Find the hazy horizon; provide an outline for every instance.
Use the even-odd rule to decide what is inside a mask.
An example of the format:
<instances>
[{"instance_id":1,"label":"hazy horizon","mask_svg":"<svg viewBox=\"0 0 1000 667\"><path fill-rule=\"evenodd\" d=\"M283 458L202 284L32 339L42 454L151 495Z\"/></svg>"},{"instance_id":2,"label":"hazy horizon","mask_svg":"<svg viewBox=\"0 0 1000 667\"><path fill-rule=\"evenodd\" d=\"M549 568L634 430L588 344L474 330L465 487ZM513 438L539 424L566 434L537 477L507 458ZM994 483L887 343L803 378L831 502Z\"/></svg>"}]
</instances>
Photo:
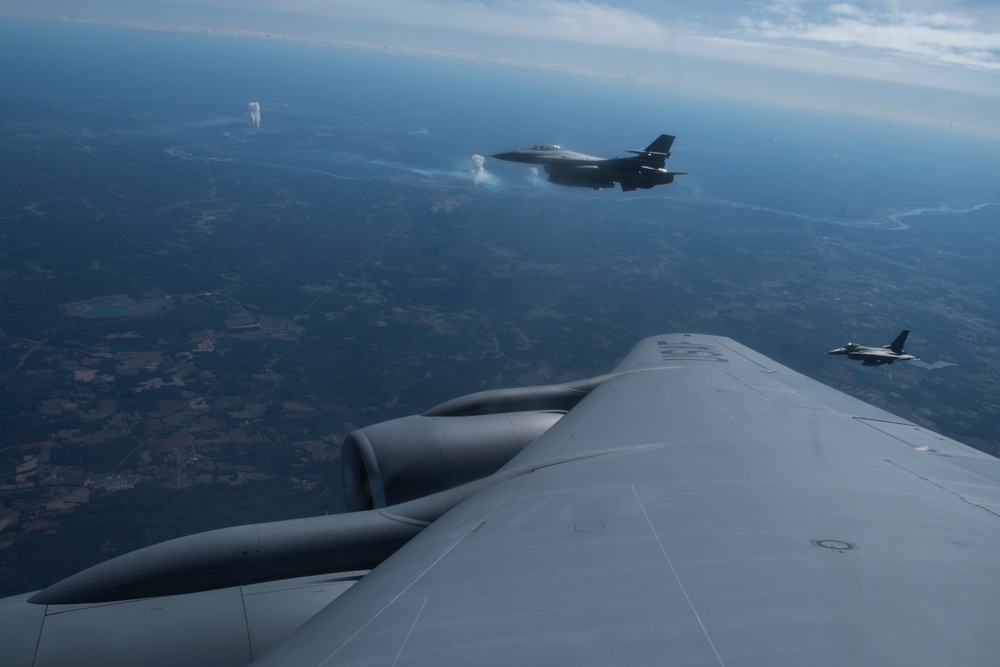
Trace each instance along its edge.
<instances>
[{"instance_id":1,"label":"hazy horizon","mask_svg":"<svg viewBox=\"0 0 1000 667\"><path fill-rule=\"evenodd\" d=\"M895 2L830 3L798 1L713 3L711 10L693 2L633 2L626 9L603 3L550 0L533 3L504 0L471 3L442 0L400 0L327 2L259 0L159 0L138 5L102 0L81 5L64 0L12 0L4 15L9 22L18 17L149 31L189 32L219 37L299 43L388 53L398 57L445 59L494 66L558 71L597 78L629 80L667 91L719 95L727 98L879 117L1000 138L1000 122L994 112L1000 96L1000 10L986 3L942 0L912 3L904 10Z\"/></svg>"}]
</instances>

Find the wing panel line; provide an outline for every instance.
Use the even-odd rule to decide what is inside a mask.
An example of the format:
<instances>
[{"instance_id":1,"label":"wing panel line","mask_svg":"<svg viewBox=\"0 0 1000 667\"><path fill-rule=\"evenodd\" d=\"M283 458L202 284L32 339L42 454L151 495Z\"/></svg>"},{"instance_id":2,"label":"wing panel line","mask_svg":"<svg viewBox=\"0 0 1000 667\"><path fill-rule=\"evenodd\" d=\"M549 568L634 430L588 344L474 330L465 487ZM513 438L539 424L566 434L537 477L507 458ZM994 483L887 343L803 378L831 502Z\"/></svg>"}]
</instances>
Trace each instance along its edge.
<instances>
[{"instance_id":1,"label":"wing panel line","mask_svg":"<svg viewBox=\"0 0 1000 667\"><path fill-rule=\"evenodd\" d=\"M690 608L702 631L718 662L721 667L725 667L725 664L720 655L711 637L675 568L658 534L649 517L645 507L634 485L631 485L632 492L655 539L657 544Z\"/></svg>"},{"instance_id":2,"label":"wing panel line","mask_svg":"<svg viewBox=\"0 0 1000 667\"><path fill-rule=\"evenodd\" d=\"M981 509L995 516L1000 516L997 512L980 504L974 500L971 500L960 492L948 488L935 482L928 478L890 459L884 459L884 461L909 474L920 480L928 483L955 497L968 505Z\"/></svg>"},{"instance_id":3,"label":"wing panel line","mask_svg":"<svg viewBox=\"0 0 1000 667\"><path fill-rule=\"evenodd\" d=\"M616 387L612 386L610 391L606 393L600 391L602 387L598 387L581 402L586 406L587 410L586 414L579 418L576 424L568 434L544 456L543 461L551 460L562 448L577 432L587 421L587 420L595 411L608 397L614 393ZM609 384L614 385L615 380L620 379L615 377ZM598 398L594 400L595 393ZM579 405L574 409L579 410ZM648 369L651 370L659 370L657 369ZM592 400L587 401L588 398Z\"/></svg>"},{"instance_id":4,"label":"wing panel line","mask_svg":"<svg viewBox=\"0 0 1000 667\"><path fill-rule=\"evenodd\" d=\"M249 617L247 609L245 594L245 587L240 586L239 591L240 605L242 610L242 614L246 631L246 635L248 648L248 653L251 658L251 662L260 656L255 655L255 652L253 644L253 634L251 630Z\"/></svg>"},{"instance_id":5,"label":"wing panel line","mask_svg":"<svg viewBox=\"0 0 1000 667\"><path fill-rule=\"evenodd\" d=\"M488 511L484 513L481 519L473 523L465 533L446 549L425 568L396 595L364 624L323 660L319 664L320 666L328 664L340 650L349 644L372 623L401 598L419 581L454 549L478 528L480 524L493 514L530 475L520 475L516 483L511 485L505 494L499 499L494 504ZM423 597L413 599L423 599L425 604L421 606L420 614L426 604L427 599ZM407 635L407 641L416 623L416 620Z\"/></svg>"},{"instance_id":6,"label":"wing panel line","mask_svg":"<svg viewBox=\"0 0 1000 667\"><path fill-rule=\"evenodd\" d=\"M649 444L609 450L581 457L569 457L567 461L544 462L539 464L526 466L524 471L512 476L517 482L511 485L504 495L457 539L414 578L405 587L323 660L318 663L319 667L328 664L343 648L349 644L388 609L395 604L416 584L454 549L481 526L500 506L504 504L531 475L533 471L558 465L609 454L661 446L660 444ZM420 597L424 602L407 635L408 640L427 601L427 597ZM401 649L396 661L403 654Z\"/></svg>"},{"instance_id":7,"label":"wing panel line","mask_svg":"<svg viewBox=\"0 0 1000 667\"><path fill-rule=\"evenodd\" d=\"M424 610L428 601L428 597L423 597L421 606L409 629L401 647L400 648L392 664L395 667L403 653L410 638Z\"/></svg>"},{"instance_id":8,"label":"wing panel line","mask_svg":"<svg viewBox=\"0 0 1000 667\"><path fill-rule=\"evenodd\" d=\"M713 338L713 342L728 350L735 355L757 366L767 372L773 373L775 370L752 359L726 344L717 338Z\"/></svg>"},{"instance_id":9,"label":"wing panel line","mask_svg":"<svg viewBox=\"0 0 1000 667\"><path fill-rule=\"evenodd\" d=\"M699 391L699 395L708 403L735 422L741 425L745 430L756 438L764 445L773 451L777 450L774 443L756 430L753 426L740 419L736 416L722 404L709 395ZM823 481L819 475L814 471L809 469L797 462L789 462L803 473L811 477L819 483Z\"/></svg>"}]
</instances>

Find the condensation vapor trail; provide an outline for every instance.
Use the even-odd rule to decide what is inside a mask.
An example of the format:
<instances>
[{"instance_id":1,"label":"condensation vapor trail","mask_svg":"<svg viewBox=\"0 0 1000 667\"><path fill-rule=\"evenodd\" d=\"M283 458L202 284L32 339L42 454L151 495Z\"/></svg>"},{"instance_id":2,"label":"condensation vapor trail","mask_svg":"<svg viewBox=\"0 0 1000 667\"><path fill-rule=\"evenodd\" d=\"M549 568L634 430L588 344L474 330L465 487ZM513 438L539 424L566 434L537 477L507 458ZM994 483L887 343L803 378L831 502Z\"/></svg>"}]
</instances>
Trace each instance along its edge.
<instances>
[{"instance_id":1,"label":"condensation vapor trail","mask_svg":"<svg viewBox=\"0 0 1000 667\"><path fill-rule=\"evenodd\" d=\"M259 102L253 101L248 104L248 108L251 118L253 124L254 130L259 130L260 124L260 107Z\"/></svg>"}]
</instances>

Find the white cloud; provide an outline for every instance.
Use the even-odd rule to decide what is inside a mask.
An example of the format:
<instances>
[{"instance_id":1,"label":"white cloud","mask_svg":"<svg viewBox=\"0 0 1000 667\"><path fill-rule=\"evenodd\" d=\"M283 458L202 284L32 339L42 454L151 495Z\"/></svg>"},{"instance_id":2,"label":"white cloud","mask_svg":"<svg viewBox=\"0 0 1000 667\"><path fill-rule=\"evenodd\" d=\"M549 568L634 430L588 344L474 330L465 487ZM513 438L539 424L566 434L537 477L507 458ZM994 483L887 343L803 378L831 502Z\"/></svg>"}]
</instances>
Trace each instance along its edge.
<instances>
[{"instance_id":1,"label":"white cloud","mask_svg":"<svg viewBox=\"0 0 1000 667\"><path fill-rule=\"evenodd\" d=\"M777 0L770 3L764 7L765 11L776 14L782 19L787 22L801 21L805 14L805 12L799 4L798 0Z\"/></svg>"},{"instance_id":2,"label":"white cloud","mask_svg":"<svg viewBox=\"0 0 1000 667\"><path fill-rule=\"evenodd\" d=\"M992 72L1000 72L1000 32L979 28L970 17L946 12L905 11L897 9L866 9L850 3L832 3L822 11L806 13L799 4L785 0L779 7L769 6L767 11L778 14L778 20L741 17L740 23L750 37L802 41L842 47L855 47L940 65L950 65ZM795 5L795 11L784 5Z\"/></svg>"},{"instance_id":3,"label":"white cloud","mask_svg":"<svg viewBox=\"0 0 1000 667\"><path fill-rule=\"evenodd\" d=\"M632 48L661 47L667 35L664 26L642 15L604 5L597 5L586 2L571 2L551 1L524 5L538 12L540 24L550 23L543 34L547 37L555 36L572 41Z\"/></svg>"},{"instance_id":4,"label":"white cloud","mask_svg":"<svg viewBox=\"0 0 1000 667\"><path fill-rule=\"evenodd\" d=\"M282 0L279 11L274 0L203 0L204 4L235 9L271 11L377 24L387 24L489 35L640 49L660 46L667 32L664 25L639 12L585 0L499 0L488 2L472 2L457 0ZM171 2L186 2L190 0L167 0Z\"/></svg>"},{"instance_id":5,"label":"white cloud","mask_svg":"<svg viewBox=\"0 0 1000 667\"><path fill-rule=\"evenodd\" d=\"M1000 6L968 0L736 0L709 4L699 0L628 0L628 9L595 0L156 0L157 13L142 4L94 0L83 6L75 0L6 0L24 6L23 15L39 16L40 7L53 3L73 11L49 12L42 17L73 16L67 20L211 35L287 41L391 53L402 57L430 57L499 65L538 68L604 77L625 77L654 85L659 84L786 103L927 118L936 123L965 118L968 125L998 127L994 110L1000 85ZM900 84L893 91L880 84Z\"/></svg>"}]
</instances>

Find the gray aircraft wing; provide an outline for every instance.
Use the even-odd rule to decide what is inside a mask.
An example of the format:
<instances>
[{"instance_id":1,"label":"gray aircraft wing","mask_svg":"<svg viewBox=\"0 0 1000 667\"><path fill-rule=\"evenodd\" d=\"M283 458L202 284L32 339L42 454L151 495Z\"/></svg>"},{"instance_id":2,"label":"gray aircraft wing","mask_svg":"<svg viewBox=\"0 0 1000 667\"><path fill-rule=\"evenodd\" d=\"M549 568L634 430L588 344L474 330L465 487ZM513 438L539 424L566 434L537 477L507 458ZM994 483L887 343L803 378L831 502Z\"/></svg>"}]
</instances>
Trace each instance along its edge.
<instances>
[{"instance_id":1,"label":"gray aircraft wing","mask_svg":"<svg viewBox=\"0 0 1000 667\"><path fill-rule=\"evenodd\" d=\"M500 482L460 502L260 660L259 665L767 665L995 665L1000 651L1000 461L817 383L729 339L699 335L667 335L643 340L609 377L501 471Z\"/></svg>"}]
</instances>

